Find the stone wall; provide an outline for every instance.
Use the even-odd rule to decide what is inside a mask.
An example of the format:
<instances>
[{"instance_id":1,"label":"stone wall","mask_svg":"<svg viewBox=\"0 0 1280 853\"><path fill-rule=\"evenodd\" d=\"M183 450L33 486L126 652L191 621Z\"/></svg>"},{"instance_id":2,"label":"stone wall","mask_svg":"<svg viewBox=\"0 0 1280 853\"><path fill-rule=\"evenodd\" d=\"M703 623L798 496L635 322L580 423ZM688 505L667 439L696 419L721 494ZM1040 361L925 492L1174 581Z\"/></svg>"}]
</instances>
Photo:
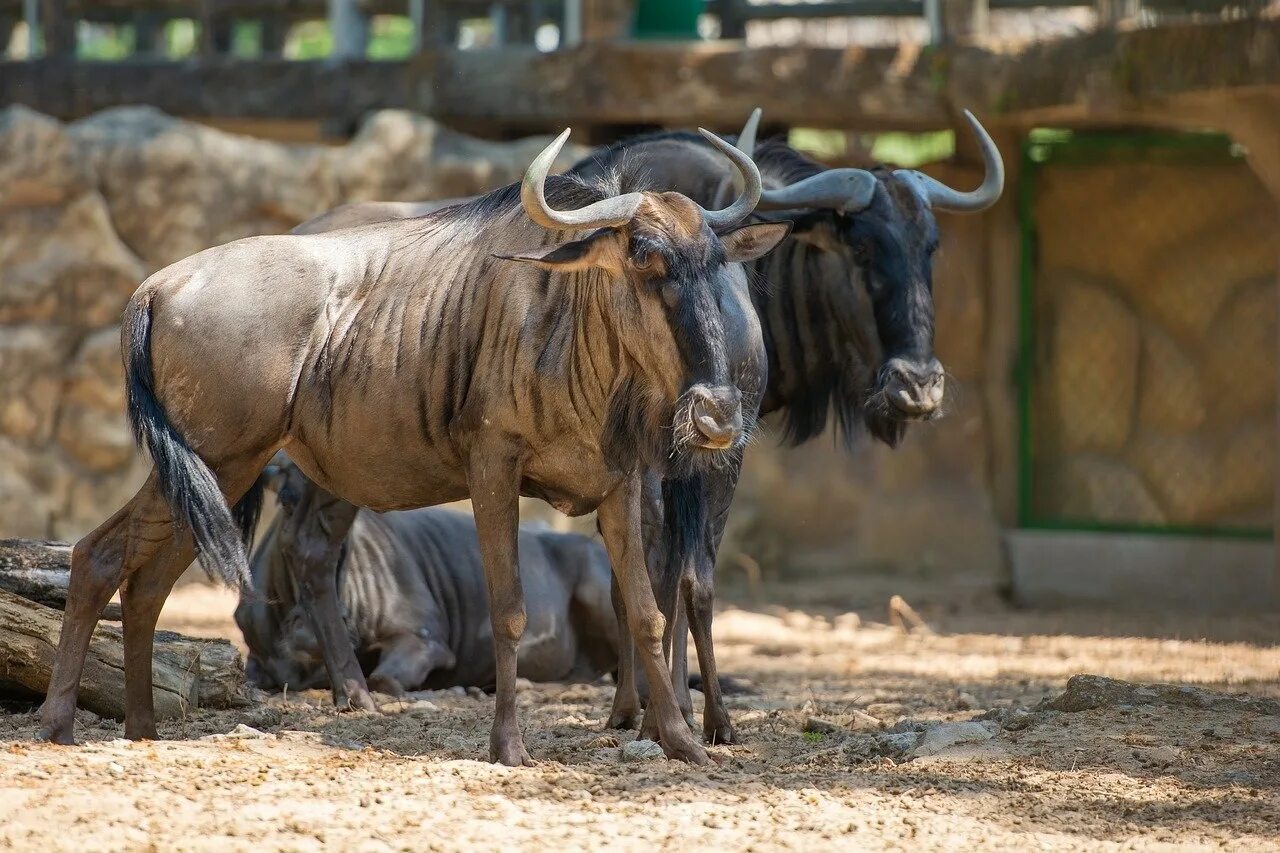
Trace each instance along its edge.
<instances>
[{"instance_id":1,"label":"stone wall","mask_svg":"<svg viewBox=\"0 0 1280 853\"><path fill-rule=\"evenodd\" d=\"M463 136L419 116L391 111L374 114L350 143L340 147L285 144L232 135L169 117L148 108L120 108L66 125L19 106L0 111L0 535L74 539L96 526L137 489L149 467L135 450L125 419L118 328L119 314L130 295L150 273L204 248L253 234L282 232L317 213L344 202L374 199L413 200L471 195L516 180L547 139L492 143ZM571 145L561 156L564 167L586 151Z\"/></svg>"},{"instance_id":2,"label":"stone wall","mask_svg":"<svg viewBox=\"0 0 1280 853\"><path fill-rule=\"evenodd\" d=\"M1034 286L1036 344L1032 417L1034 464L1033 511L1038 518L1134 525L1267 528L1271 523L1275 460L1277 235L1280 231L1274 201L1243 161L1206 163L1104 162L1044 167L1036 183L1035 212L1039 237L1039 270Z\"/></svg>"}]
</instances>

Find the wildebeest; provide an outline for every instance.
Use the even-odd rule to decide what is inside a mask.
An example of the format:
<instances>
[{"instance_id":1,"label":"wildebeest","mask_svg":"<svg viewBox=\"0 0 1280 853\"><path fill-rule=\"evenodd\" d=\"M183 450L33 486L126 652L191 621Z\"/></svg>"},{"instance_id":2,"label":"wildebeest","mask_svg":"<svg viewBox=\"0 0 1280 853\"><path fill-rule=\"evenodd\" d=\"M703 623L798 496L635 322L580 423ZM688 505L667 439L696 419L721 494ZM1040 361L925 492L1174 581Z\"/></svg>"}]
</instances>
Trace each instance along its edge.
<instances>
[{"instance_id":1,"label":"wildebeest","mask_svg":"<svg viewBox=\"0 0 1280 853\"><path fill-rule=\"evenodd\" d=\"M154 626L167 592L194 554L209 571L235 582L249 580L244 538L261 495L252 488L267 461L282 448L316 485L354 505L392 511L471 497L485 566L497 666L491 758L509 765L529 764L515 712L515 654L526 623L516 559L519 494L539 497L572 514L595 509L646 672L663 682L663 619L655 604L640 541L640 466L690 473L711 468L738 450L763 388L765 354L741 265L771 249L788 229L776 223L739 227L759 199L760 177L750 158L718 139L714 142L741 170L745 190L726 208L711 212L677 193L643 191L621 178L591 182L547 176L567 130L532 163L522 182L432 215L321 234L253 237L204 251L155 273L133 295L123 317L122 340L130 418L155 467L138 494L73 550L70 593L42 721L45 738L71 743L77 689L93 625L112 592L123 584L127 737L155 738L150 676ZM668 683L651 686L650 701L666 754L699 763L709 760L684 723ZM355 513L330 517L325 551L338 551ZM586 235L559 244L566 232Z\"/></svg>"},{"instance_id":2,"label":"wildebeest","mask_svg":"<svg viewBox=\"0 0 1280 853\"><path fill-rule=\"evenodd\" d=\"M757 109L738 138L740 149L755 155L767 186L755 216L794 220L793 232L773 253L755 261L754 272L764 285L751 291L761 321L769 360L769 380L762 413L779 412L788 442L799 445L821 433L831 416L849 446L864 426L875 438L896 447L910 422L936 417L944 398L944 370L933 352L932 260L939 240L934 210L979 211L993 204L1002 193L1004 176L1001 154L979 122L966 111L966 117L980 144L987 172L979 189L960 193L917 171L882 167L826 169L781 141L765 141L756 152ZM687 679L685 617L693 631L706 687L703 729L708 742L732 742L733 730L719 693L711 632L714 560L738 477L737 460L708 475L674 480L649 472L643 483L647 558L669 630L667 646L673 646L671 678L684 716L693 717ZM695 134L676 131L635 137L595 153L570 171L590 180L612 173L643 175L651 182L713 206L731 190L735 178L712 148ZM620 681L609 726L632 726L639 720L639 701L631 668L627 634L623 633ZM347 215L375 218L395 211L369 204L352 206Z\"/></svg>"},{"instance_id":3,"label":"wildebeest","mask_svg":"<svg viewBox=\"0 0 1280 853\"><path fill-rule=\"evenodd\" d=\"M493 686L496 670L482 562L474 521L467 513L436 507L397 512L359 512L346 539L338 570L338 584L346 631L374 690L395 695L426 687ZM604 546L586 536L520 525L518 559L528 625L518 653L518 672L532 681L592 681L617 668L617 625L611 601L611 570ZM249 648L246 669L249 679L262 688L303 690L328 683L320 643L296 594L292 561L298 537L326 539L325 515L311 491L319 489L285 458L268 465L268 488L277 492L279 511L250 560L254 587L243 590L234 616ZM294 519L302 503L312 508L306 519Z\"/></svg>"},{"instance_id":4,"label":"wildebeest","mask_svg":"<svg viewBox=\"0 0 1280 853\"><path fill-rule=\"evenodd\" d=\"M761 111L753 112L736 144L754 157L766 185L755 218L791 220L793 230L774 252L755 261L753 271L763 284L751 290L769 356L768 385L760 415L779 413L788 442L799 445L821 433L831 418L849 446L864 425L875 438L896 447L909 423L937 416L944 399L944 370L933 351L932 262L939 241L935 210L975 212L993 205L1002 193L1005 172L999 151L979 122L968 111L964 114L980 145L986 171L982 184L972 192L959 192L918 171L883 167L826 169L780 140L754 144ZM683 615L689 620L707 688L703 736L714 742L733 741L733 731L718 692L711 632L714 563L739 471L738 462L702 475L705 502L671 510L671 485L645 480L645 525L654 583L671 632L672 681L683 712L690 717ZM594 153L569 171L583 178L615 172L644 174L654 183L709 205L731 192L735 180L698 135L677 131L635 137ZM625 668L630 658L622 636L622 673L610 725L631 725L639 703ZM692 511L706 512L698 544L663 542L680 528L670 518ZM675 613L677 586L687 608Z\"/></svg>"}]
</instances>

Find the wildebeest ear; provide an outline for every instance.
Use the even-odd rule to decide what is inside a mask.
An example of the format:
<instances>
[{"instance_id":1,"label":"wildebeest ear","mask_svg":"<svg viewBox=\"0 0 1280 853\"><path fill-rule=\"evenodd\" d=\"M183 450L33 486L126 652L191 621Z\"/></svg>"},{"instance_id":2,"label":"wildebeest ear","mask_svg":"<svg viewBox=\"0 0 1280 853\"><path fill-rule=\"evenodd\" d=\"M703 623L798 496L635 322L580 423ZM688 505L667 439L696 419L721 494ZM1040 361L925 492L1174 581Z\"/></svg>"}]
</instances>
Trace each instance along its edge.
<instances>
[{"instance_id":1,"label":"wildebeest ear","mask_svg":"<svg viewBox=\"0 0 1280 853\"><path fill-rule=\"evenodd\" d=\"M726 259L730 262L747 262L759 258L775 248L791 232L792 222L786 221L751 224L740 227L720 236L721 241L726 253Z\"/></svg>"},{"instance_id":2,"label":"wildebeest ear","mask_svg":"<svg viewBox=\"0 0 1280 853\"><path fill-rule=\"evenodd\" d=\"M494 254L495 258L532 264L540 268L562 272L571 272L594 267L616 270L621 269L618 243L615 228L600 229L581 239L568 242L532 253L512 255Z\"/></svg>"}]
</instances>

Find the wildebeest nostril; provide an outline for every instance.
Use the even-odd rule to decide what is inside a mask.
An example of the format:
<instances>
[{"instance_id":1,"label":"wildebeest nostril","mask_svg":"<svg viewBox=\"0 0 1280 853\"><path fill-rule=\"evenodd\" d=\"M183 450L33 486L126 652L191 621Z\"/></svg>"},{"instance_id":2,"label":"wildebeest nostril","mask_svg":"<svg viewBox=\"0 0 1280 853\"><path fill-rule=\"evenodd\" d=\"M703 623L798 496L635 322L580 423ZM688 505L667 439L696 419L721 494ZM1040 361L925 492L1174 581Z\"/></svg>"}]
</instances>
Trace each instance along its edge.
<instances>
[{"instance_id":1,"label":"wildebeest nostril","mask_svg":"<svg viewBox=\"0 0 1280 853\"><path fill-rule=\"evenodd\" d=\"M703 446L713 449L722 449L731 445L737 440L741 431L740 419L736 407L732 407L732 411L726 414L724 406L718 405L716 400L712 395L703 393L695 403L692 412L694 426L705 441L701 442Z\"/></svg>"}]
</instances>

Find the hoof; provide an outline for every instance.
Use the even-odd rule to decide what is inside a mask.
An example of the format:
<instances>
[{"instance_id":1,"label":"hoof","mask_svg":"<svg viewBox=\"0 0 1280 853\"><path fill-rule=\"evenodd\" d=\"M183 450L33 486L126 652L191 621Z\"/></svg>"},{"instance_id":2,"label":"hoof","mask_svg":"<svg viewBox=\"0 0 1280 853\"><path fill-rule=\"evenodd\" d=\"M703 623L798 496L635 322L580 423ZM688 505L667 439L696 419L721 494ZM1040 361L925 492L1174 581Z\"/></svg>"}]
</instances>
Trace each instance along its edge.
<instances>
[{"instance_id":1,"label":"hoof","mask_svg":"<svg viewBox=\"0 0 1280 853\"><path fill-rule=\"evenodd\" d=\"M394 697L398 699L406 699L407 693L403 686L392 677L375 675L370 678L368 683L371 690L380 693Z\"/></svg>"},{"instance_id":2,"label":"hoof","mask_svg":"<svg viewBox=\"0 0 1280 853\"><path fill-rule=\"evenodd\" d=\"M713 763L703 747L695 741L692 735L686 732L684 737L672 739L664 739L661 743L664 752L668 758L681 760L696 766L707 766Z\"/></svg>"},{"instance_id":3,"label":"hoof","mask_svg":"<svg viewBox=\"0 0 1280 853\"><path fill-rule=\"evenodd\" d=\"M54 727L46 726L41 728L36 736L37 740L54 744L70 746L75 745L73 733L71 726L58 726Z\"/></svg>"},{"instance_id":4,"label":"hoof","mask_svg":"<svg viewBox=\"0 0 1280 853\"><path fill-rule=\"evenodd\" d=\"M353 711L377 712L377 706L368 690L350 690L345 697L335 697L335 705L340 712Z\"/></svg>"},{"instance_id":5,"label":"hoof","mask_svg":"<svg viewBox=\"0 0 1280 853\"><path fill-rule=\"evenodd\" d=\"M605 729L635 730L640 726L640 720L638 714L634 712L626 711L614 711L605 724Z\"/></svg>"},{"instance_id":6,"label":"hoof","mask_svg":"<svg viewBox=\"0 0 1280 853\"><path fill-rule=\"evenodd\" d=\"M490 761L500 764L510 767L535 767L535 763L529 755L521 740L516 739L514 742L510 741L495 744L491 743L490 754Z\"/></svg>"},{"instance_id":7,"label":"hoof","mask_svg":"<svg viewBox=\"0 0 1280 853\"><path fill-rule=\"evenodd\" d=\"M161 740L154 725L147 727L143 727L137 730L130 730L126 724L125 738L132 741L156 741Z\"/></svg>"},{"instance_id":8,"label":"hoof","mask_svg":"<svg viewBox=\"0 0 1280 853\"><path fill-rule=\"evenodd\" d=\"M704 725L703 734L704 742L710 745L723 745L740 743L730 723L725 722L718 724L710 724Z\"/></svg>"}]
</instances>

